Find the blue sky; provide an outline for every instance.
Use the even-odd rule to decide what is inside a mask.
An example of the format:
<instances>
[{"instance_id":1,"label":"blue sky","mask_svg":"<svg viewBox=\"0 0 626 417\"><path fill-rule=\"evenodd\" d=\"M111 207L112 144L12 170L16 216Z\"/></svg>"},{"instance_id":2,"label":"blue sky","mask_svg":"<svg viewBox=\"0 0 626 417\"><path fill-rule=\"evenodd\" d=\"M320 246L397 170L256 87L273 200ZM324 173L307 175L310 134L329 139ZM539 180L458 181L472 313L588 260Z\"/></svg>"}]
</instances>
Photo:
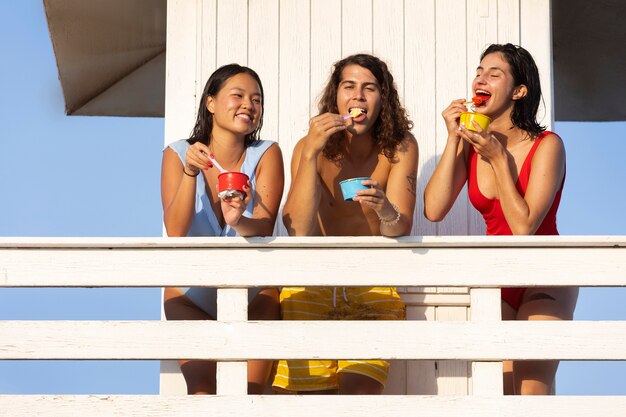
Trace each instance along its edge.
<instances>
[{"instance_id":1,"label":"blue sky","mask_svg":"<svg viewBox=\"0 0 626 417\"><path fill-rule=\"evenodd\" d=\"M161 210L159 192L161 150L163 142L163 118L68 117L64 115L64 103L41 0L17 1L0 0L0 84L2 93L0 103L0 197L0 236L161 236ZM614 123L557 123L555 129L565 140L568 160L567 180L558 220L562 235L626 235L626 194L622 183L626 178L623 156L626 152L626 122ZM0 361L0 394L93 393L125 393L146 394L158 392L158 363L149 361L122 362L118 361ZM91 320L98 319L148 320L160 318L160 293L158 289L0 289L0 320L53 319ZM623 382L626 366L623 362L563 362L559 371L557 392L563 394L626 394L626 386ZM626 289L582 289L576 313L577 320L626 320Z\"/></svg>"}]
</instances>

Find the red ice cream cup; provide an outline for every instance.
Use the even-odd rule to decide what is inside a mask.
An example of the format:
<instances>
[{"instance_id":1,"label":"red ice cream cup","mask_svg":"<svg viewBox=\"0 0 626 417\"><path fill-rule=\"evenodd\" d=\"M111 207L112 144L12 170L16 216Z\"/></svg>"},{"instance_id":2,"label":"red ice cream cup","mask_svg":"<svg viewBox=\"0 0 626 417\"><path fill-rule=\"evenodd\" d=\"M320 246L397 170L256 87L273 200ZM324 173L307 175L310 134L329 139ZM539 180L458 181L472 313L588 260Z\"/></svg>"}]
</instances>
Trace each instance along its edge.
<instances>
[{"instance_id":1,"label":"red ice cream cup","mask_svg":"<svg viewBox=\"0 0 626 417\"><path fill-rule=\"evenodd\" d=\"M246 174L239 172L223 172L218 177L218 188L219 192L230 190L234 190L239 191L245 195L244 186L246 186L249 178Z\"/></svg>"}]
</instances>

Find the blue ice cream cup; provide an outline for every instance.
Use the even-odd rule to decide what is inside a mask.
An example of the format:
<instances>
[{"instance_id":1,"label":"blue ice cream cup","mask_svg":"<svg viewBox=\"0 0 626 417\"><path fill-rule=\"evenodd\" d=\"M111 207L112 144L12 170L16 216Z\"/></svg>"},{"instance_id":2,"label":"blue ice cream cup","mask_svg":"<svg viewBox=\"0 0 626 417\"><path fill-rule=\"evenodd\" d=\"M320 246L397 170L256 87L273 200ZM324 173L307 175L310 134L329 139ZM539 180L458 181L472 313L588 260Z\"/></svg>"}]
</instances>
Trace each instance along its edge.
<instances>
[{"instance_id":1,"label":"blue ice cream cup","mask_svg":"<svg viewBox=\"0 0 626 417\"><path fill-rule=\"evenodd\" d=\"M358 195L356 194L357 190L366 189L370 188L370 186L360 183L364 180L372 180L368 177L358 177L344 180L339 182L340 187L345 201L353 201L353 198Z\"/></svg>"}]
</instances>

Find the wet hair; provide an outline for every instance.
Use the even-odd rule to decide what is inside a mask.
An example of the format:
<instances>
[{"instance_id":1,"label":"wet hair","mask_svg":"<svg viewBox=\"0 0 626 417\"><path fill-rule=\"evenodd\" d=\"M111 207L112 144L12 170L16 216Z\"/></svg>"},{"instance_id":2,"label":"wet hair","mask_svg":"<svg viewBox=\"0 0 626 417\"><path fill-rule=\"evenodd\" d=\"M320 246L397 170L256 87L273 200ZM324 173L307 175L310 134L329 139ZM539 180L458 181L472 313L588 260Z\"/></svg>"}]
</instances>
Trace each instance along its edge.
<instances>
[{"instance_id":1,"label":"wet hair","mask_svg":"<svg viewBox=\"0 0 626 417\"><path fill-rule=\"evenodd\" d=\"M248 74L254 78L260 88L261 98L261 105L263 105L264 97L263 87L260 78L256 72L250 68L236 64L228 64L219 68L212 73L205 85L200 101L196 122L189 139L187 141L191 144L198 142L208 145L213 126L213 114L208 111L206 104L207 98L216 96L220 91L225 83L233 76L243 73ZM262 127L263 121L263 112L261 112L259 123L256 129L252 132L245 136L244 144L246 147L250 145L255 141L259 140L259 133Z\"/></svg>"},{"instance_id":2,"label":"wet hair","mask_svg":"<svg viewBox=\"0 0 626 417\"><path fill-rule=\"evenodd\" d=\"M366 54L355 54L347 57L335 63L329 81L324 89L318 106L319 114L329 112L338 113L337 100L337 93L344 68L350 65L357 65L367 69L373 74L381 88L381 110L372 128L372 136L377 150L390 160L394 159L399 145L413 126L412 122L408 119L407 112L400 103L398 93L393 78L385 62L374 56ZM327 142L323 152L325 157L335 161L342 158L341 144L345 133L339 132L331 137Z\"/></svg>"},{"instance_id":3,"label":"wet hair","mask_svg":"<svg viewBox=\"0 0 626 417\"><path fill-rule=\"evenodd\" d=\"M538 69L532 56L525 48L508 43L506 44L491 44L481 55L480 60L482 61L485 56L492 53L501 53L509 65L512 73L515 86L524 85L527 87L527 94L522 99L516 100L511 115L511 120L513 125L530 133L533 135L537 135L546 130L546 127L541 125L537 122L537 113L542 96Z\"/></svg>"}]
</instances>

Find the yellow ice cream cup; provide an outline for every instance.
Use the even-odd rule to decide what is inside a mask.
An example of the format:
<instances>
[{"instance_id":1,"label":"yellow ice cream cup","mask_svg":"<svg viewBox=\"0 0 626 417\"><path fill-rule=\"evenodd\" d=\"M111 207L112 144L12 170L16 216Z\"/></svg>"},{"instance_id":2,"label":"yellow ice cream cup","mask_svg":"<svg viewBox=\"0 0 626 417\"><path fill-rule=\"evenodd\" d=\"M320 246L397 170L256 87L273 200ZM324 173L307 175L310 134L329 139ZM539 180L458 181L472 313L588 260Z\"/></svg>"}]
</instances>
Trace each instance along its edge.
<instances>
[{"instance_id":1,"label":"yellow ice cream cup","mask_svg":"<svg viewBox=\"0 0 626 417\"><path fill-rule=\"evenodd\" d=\"M460 118L460 124L464 126L468 129L474 131L478 131L472 123L472 121L476 121L476 122L482 129L486 131L491 121L489 117L485 115L480 113L470 112L462 112Z\"/></svg>"}]
</instances>

